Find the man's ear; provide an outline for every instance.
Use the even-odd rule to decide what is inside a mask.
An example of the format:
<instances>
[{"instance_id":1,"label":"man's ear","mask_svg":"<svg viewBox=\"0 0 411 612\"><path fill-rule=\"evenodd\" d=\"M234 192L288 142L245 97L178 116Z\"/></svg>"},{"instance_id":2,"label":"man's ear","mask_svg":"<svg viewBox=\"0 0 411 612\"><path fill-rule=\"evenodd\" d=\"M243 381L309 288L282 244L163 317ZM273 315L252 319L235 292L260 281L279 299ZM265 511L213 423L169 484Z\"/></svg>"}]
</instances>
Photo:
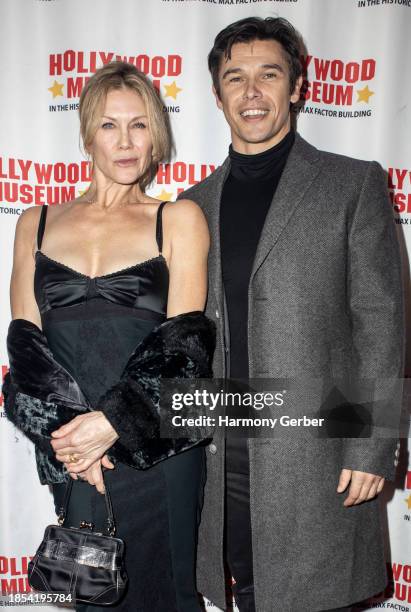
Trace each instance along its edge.
<instances>
[{"instance_id":1,"label":"man's ear","mask_svg":"<svg viewBox=\"0 0 411 612\"><path fill-rule=\"evenodd\" d=\"M290 100L293 104L299 101L300 97L300 92L303 82L303 78L301 75L297 80L295 85L294 90L291 95Z\"/></svg>"},{"instance_id":2,"label":"man's ear","mask_svg":"<svg viewBox=\"0 0 411 612\"><path fill-rule=\"evenodd\" d=\"M217 106L220 110L222 110L223 106L220 98L214 86L214 84L212 87L212 91L215 97Z\"/></svg>"}]
</instances>

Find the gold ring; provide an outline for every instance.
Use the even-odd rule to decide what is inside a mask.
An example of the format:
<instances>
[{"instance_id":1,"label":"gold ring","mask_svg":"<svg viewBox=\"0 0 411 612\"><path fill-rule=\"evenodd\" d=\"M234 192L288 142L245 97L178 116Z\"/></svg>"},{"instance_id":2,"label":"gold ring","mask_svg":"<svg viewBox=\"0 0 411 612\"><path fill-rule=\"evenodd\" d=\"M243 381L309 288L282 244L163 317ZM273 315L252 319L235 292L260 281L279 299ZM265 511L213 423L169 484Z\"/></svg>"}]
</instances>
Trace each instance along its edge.
<instances>
[{"instance_id":1,"label":"gold ring","mask_svg":"<svg viewBox=\"0 0 411 612\"><path fill-rule=\"evenodd\" d=\"M70 454L69 457L69 462L73 463L77 463L78 462L78 458L74 455L76 454Z\"/></svg>"}]
</instances>

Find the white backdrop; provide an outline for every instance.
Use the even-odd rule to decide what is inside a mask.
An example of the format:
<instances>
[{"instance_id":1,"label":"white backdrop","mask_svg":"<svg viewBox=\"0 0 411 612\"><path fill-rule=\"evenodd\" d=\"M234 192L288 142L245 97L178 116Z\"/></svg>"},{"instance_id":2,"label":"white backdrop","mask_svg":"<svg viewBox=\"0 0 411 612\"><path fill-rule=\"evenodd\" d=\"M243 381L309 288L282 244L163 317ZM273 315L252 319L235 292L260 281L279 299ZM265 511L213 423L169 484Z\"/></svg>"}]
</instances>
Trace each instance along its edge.
<instances>
[{"instance_id":1,"label":"white backdrop","mask_svg":"<svg viewBox=\"0 0 411 612\"><path fill-rule=\"evenodd\" d=\"M408 75L411 56L411 0L7 0L2 0L0 7L1 36L0 41L1 85L0 219L1 263L0 363L3 375L8 367L5 340L10 317L8 297L14 230L18 215L26 206L59 203L75 197L89 184L88 168L79 148L77 105L82 85L95 68L118 57L134 63L151 77L161 92L171 118L176 144L176 155L171 164L161 168L149 194L165 199L174 199L180 191L211 173L227 154L230 133L212 97L206 57L217 32L230 22L250 15L286 17L303 33L309 54L303 59L307 69L307 102L298 120L299 133L319 148L360 158L377 160L385 167L404 253L408 286L407 244L411 248L411 180L410 114L411 82ZM0 593L28 593L27 562L41 539L45 525L55 520L49 488L38 483L32 445L8 423L0 406ZM407 444L403 444L396 484L386 486L382 509L394 582L385 594L369 603L369 609L385 608L411 611L411 467L407 466Z\"/></svg>"}]
</instances>

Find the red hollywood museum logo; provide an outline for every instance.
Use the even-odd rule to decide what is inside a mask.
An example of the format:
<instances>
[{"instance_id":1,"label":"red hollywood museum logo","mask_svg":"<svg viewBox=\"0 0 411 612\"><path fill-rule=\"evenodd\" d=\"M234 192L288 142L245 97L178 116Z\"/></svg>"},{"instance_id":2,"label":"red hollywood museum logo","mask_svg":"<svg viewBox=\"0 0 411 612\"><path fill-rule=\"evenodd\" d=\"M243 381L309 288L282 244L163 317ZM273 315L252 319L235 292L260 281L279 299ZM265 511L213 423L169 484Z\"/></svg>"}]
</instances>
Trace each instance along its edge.
<instances>
[{"instance_id":1,"label":"red hollywood museum logo","mask_svg":"<svg viewBox=\"0 0 411 612\"><path fill-rule=\"evenodd\" d=\"M156 178L157 185L165 186L166 185L177 184L177 196L190 186L194 185L203 180L213 173L216 167L214 164L200 164L178 161L173 163L161 164L160 163ZM160 199L171 200L174 195L172 191L168 191L163 187L162 191L154 196ZM185 186L180 186L185 183Z\"/></svg>"},{"instance_id":2,"label":"red hollywood museum logo","mask_svg":"<svg viewBox=\"0 0 411 612\"><path fill-rule=\"evenodd\" d=\"M12 557L0 556L0 594L4 596L9 594L24 593L32 592L32 590L29 584L27 575L28 571L28 563L33 557L26 556L18 557Z\"/></svg>"},{"instance_id":3,"label":"red hollywood museum logo","mask_svg":"<svg viewBox=\"0 0 411 612\"><path fill-rule=\"evenodd\" d=\"M384 591L369 600L370 605L376 602L384 602L383 606L376 606L379 607L397 609L397 605L385 600L394 599L400 602L411 603L411 565L393 562L394 563L387 563L387 573L389 577L389 582ZM408 610L410 608L398 607L398 609L404 610Z\"/></svg>"},{"instance_id":4,"label":"red hollywood museum logo","mask_svg":"<svg viewBox=\"0 0 411 612\"><path fill-rule=\"evenodd\" d=\"M69 163L58 162L54 163L47 163L21 159L0 157L0 201L12 204L18 203L27 205L56 204L73 200L80 195L76 187L78 183L89 183L91 179L90 163L86 161Z\"/></svg>"},{"instance_id":5,"label":"red hollywood museum logo","mask_svg":"<svg viewBox=\"0 0 411 612\"><path fill-rule=\"evenodd\" d=\"M146 54L132 55L121 55L113 52L97 51L83 51L67 50L62 53L53 53L49 55L49 76L54 78L52 85L48 88L54 99L60 96L70 99L79 97L85 84L93 73L100 67L114 61L124 61L135 66L143 73L151 78L154 85L159 92L163 78L173 79L182 73L182 56L177 54L160 55L150 56ZM166 94L175 99L180 90L175 81L164 85Z\"/></svg>"},{"instance_id":6,"label":"red hollywood museum logo","mask_svg":"<svg viewBox=\"0 0 411 612\"><path fill-rule=\"evenodd\" d=\"M370 90L369 83L375 76L376 68L376 60L371 58L346 62L340 59L325 59L309 55L301 57L303 72L305 77L301 91L301 99L324 105L343 106L351 106L355 103L364 102L369 104L369 99L375 92Z\"/></svg>"},{"instance_id":7,"label":"red hollywood museum logo","mask_svg":"<svg viewBox=\"0 0 411 612\"><path fill-rule=\"evenodd\" d=\"M393 588L393 595L397 600L402 602L411 603L411 565L407 564L393 563L392 566Z\"/></svg>"},{"instance_id":8,"label":"red hollywood museum logo","mask_svg":"<svg viewBox=\"0 0 411 612\"><path fill-rule=\"evenodd\" d=\"M390 579L389 583L383 593L378 598L378 600L395 598L398 602L411 603L411 563L402 563L392 562L391 564L387 562L387 572ZM407 505L408 509L411 509L411 471L408 469L405 479L404 488L408 495L404 500ZM396 604L391 604L390 602L386 602L384 607L390 608L394 608ZM409 609L401 607L402 610Z\"/></svg>"},{"instance_id":9,"label":"red hollywood museum logo","mask_svg":"<svg viewBox=\"0 0 411 612\"><path fill-rule=\"evenodd\" d=\"M36 205L48 204L52 205L71 201L80 195L79 184L90 183L92 178L91 167L88 161L66 163L62 162L46 163L23 159L0 157L0 202L11 204ZM178 161L170 164L160 164L157 174L155 188L157 184L163 187L161 193L155 193L155 198L171 200L174 196L174 192L165 189L165 185L178 184L176 196L188 187L203 180L215 170L216 166L212 164L200 164Z\"/></svg>"},{"instance_id":10,"label":"red hollywood museum logo","mask_svg":"<svg viewBox=\"0 0 411 612\"><path fill-rule=\"evenodd\" d=\"M400 214L403 213L411 213L411 170L404 168L396 168L390 167L388 170L388 185L390 196L393 206L395 212Z\"/></svg>"}]
</instances>

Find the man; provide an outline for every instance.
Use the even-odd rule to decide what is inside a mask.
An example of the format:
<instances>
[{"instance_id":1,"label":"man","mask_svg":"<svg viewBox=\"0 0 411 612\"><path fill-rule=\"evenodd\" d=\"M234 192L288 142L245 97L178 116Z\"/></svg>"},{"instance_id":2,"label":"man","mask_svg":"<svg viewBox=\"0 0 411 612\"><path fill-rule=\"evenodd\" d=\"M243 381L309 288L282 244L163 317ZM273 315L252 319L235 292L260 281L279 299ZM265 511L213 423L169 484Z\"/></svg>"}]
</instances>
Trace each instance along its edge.
<instances>
[{"instance_id":1,"label":"man","mask_svg":"<svg viewBox=\"0 0 411 612\"><path fill-rule=\"evenodd\" d=\"M300 38L289 22L280 18L248 18L230 25L217 35L208 59L216 101L230 126L232 142L227 160L209 177L183 194L199 203L208 219L212 240L209 262L210 279L207 313L219 326L213 375L234 378L346 377L352 371L360 378L401 378L403 355L403 315L399 250L383 171L377 163L360 161L317 150L291 130L290 107L299 100L301 87ZM208 477L200 534L198 569L200 591L220 607L225 608L223 556L228 563L235 597L241 612L307 612L342 609L383 590L387 582L377 496L387 478L394 478L396 439L368 438L301 439L297 437L285 439L214 440L208 451Z\"/></svg>"}]
</instances>

